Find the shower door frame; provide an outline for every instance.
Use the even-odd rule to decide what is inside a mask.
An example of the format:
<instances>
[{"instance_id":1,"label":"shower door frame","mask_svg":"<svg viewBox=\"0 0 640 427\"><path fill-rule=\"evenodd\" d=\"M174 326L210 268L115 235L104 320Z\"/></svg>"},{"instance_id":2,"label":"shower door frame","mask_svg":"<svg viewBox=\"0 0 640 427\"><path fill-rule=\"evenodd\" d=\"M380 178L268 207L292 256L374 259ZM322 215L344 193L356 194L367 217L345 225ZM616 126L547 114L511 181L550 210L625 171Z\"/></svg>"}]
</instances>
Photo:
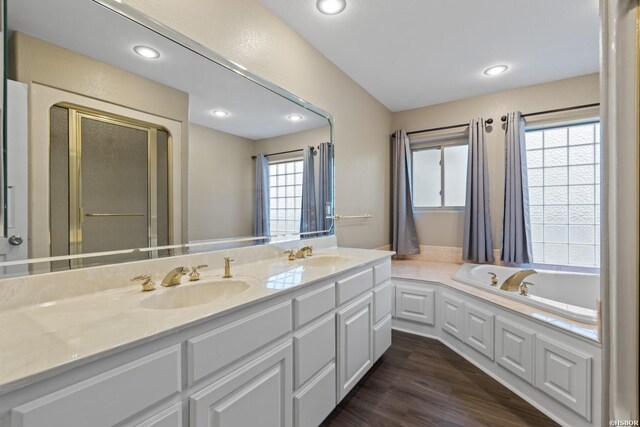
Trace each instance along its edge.
<instances>
[{"instance_id":1,"label":"shower door frame","mask_svg":"<svg viewBox=\"0 0 640 427\"><path fill-rule=\"evenodd\" d=\"M167 152L168 156L167 175L168 183L172 178L172 148L173 141L170 132L162 126L128 117L116 115L69 103L59 103L55 105L68 109L69 131L69 255L82 254L83 231L82 226L84 215L82 200L82 179L81 174L82 168L82 119L85 118L115 125L122 126L147 132L147 243L149 248L157 246L158 233L157 196L158 179L157 174L157 136L158 130L166 131L168 135L168 143ZM167 194L168 210L168 240L172 242L171 229L173 207L171 194ZM157 252L153 251L151 256L156 258ZM73 263L81 263L80 258Z\"/></svg>"}]
</instances>

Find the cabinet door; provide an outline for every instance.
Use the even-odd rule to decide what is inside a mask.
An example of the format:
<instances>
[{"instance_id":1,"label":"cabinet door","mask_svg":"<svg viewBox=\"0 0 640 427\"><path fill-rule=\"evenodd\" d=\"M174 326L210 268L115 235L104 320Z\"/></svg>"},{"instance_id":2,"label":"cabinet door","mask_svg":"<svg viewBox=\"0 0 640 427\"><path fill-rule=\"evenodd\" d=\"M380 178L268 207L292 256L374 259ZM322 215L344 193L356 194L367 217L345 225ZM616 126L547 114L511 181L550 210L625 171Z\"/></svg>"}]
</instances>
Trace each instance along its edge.
<instances>
[{"instance_id":1,"label":"cabinet door","mask_svg":"<svg viewBox=\"0 0 640 427\"><path fill-rule=\"evenodd\" d=\"M249 426L276 427L290 427L292 423L292 352L291 343L287 342L261 356L191 396L190 401L190 423L192 427L226 427Z\"/></svg>"},{"instance_id":2,"label":"cabinet door","mask_svg":"<svg viewBox=\"0 0 640 427\"><path fill-rule=\"evenodd\" d=\"M342 400L352 388L364 375L373 364L373 333L372 292L365 296L337 313L338 351L338 401Z\"/></svg>"},{"instance_id":3,"label":"cabinet door","mask_svg":"<svg viewBox=\"0 0 640 427\"><path fill-rule=\"evenodd\" d=\"M496 320L496 362L504 368L531 384L533 384L533 351L535 334L530 331L498 317Z\"/></svg>"},{"instance_id":4,"label":"cabinet door","mask_svg":"<svg viewBox=\"0 0 640 427\"><path fill-rule=\"evenodd\" d=\"M592 358L575 350L537 335L535 341L535 386L550 396L587 419L591 422L591 370Z\"/></svg>"},{"instance_id":5,"label":"cabinet door","mask_svg":"<svg viewBox=\"0 0 640 427\"><path fill-rule=\"evenodd\" d=\"M464 302L446 293L442 293L442 321L441 319L442 329L460 340L463 340L463 328L464 306Z\"/></svg>"},{"instance_id":6,"label":"cabinet door","mask_svg":"<svg viewBox=\"0 0 640 427\"><path fill-rule=\"evenodd\" d=\"M402 284L397 284L395 288L396 296L396 318L403 319L429 325L434 325L435 321L435 290L423 287L406 285Z\"/></svg>"},{"instance_id":7,"label":"cabinet door","mask_svg":"<svg viewBox=\"0 0 640 427\"><path fill-rule=\"evenodd\" d=\"M467 303L464 308L464 342L476 350L493 361L494 355L494 315Z\"/></svg>"}]
</instances>

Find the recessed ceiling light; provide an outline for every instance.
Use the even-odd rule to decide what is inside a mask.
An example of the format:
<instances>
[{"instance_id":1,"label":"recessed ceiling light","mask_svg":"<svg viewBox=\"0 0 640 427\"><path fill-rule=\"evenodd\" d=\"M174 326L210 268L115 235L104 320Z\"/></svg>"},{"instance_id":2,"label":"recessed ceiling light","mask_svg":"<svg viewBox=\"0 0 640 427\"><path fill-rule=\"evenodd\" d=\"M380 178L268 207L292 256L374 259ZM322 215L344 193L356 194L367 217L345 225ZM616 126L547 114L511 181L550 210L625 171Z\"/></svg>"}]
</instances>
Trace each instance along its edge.
<instances>
[{"instance_id":1,"label":"recessed ceiling light","mask_svg":"<svg viewBox=\"0 0 640 427\"><path fill-rule=\"evenodd\" d=\"M229 112L222 110L216 110L212 111L212 114L218 117L225 117L229 115Z\"/></svg>"},{"instance_id":2,"label":"recessed ceiling light","mask_svg":"<svg viewBox=\"0 0 640 427\"><path fill-rule=\"evenodd\" d=\"M160 57L160 52L150 47L141 45L137 45L132 49L139 55L145 58L150 59L156 59Z\"/></svg>"},{"instance_id":3,"label":"recessed ceiling light","mask_svg":"<svg viewBox=\"0 0 640 427\"><path fill-rule=\"evenodd\" d=\"M484 74L488 76L494 76L506 72L509 67L506 65L498 65L487 68L485 71L484 69Z\"/></svg>"},{"instance_id":4,"label":"recessed ceiling light","mask_svg":"<svg viewBox=\"0 0 640 427\"><path fill-rule=\"evenodd\" d=\"M345 9L346 5L346 0L318 0L316 4L317 7L320 12L327 15L333 15L337 14L341 12Z\"/></svg>"},{"instance_id":5,"label":"recessed ceiling light","mask_svg":"<svg viewBox=\"0 0 640 427\"><path fill-rule=\"evenodd\" d=\"M299 121L303 119L303 116L296 114L291 114L293 115L289 115L287 118L292 121Z\"/></svg>"}]
</instances>

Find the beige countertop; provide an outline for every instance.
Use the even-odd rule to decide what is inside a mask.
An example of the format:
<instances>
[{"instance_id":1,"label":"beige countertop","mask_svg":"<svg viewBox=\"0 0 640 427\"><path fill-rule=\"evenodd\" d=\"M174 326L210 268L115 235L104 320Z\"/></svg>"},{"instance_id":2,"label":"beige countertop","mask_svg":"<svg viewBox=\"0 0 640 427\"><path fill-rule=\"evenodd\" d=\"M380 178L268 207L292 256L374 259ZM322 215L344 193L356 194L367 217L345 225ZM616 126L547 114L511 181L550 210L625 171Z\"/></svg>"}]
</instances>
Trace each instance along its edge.
<instances>
[{"instance_id":1,"label":"beige countertop","mask_svg":"<svg viewBox=\"0 0 640 427\"><path fill-rule=\"evenodd\" d=\"M130 347L269 299L274 296L306 286L342 273L348 270L390 257L393 252L344 248L331 248L315 253L314 259L329 254L337 254L346 257L342 264L318 267L306 265L304 260L288 261L284 257L261 260L232 267L234 278L249 283L247 291L207 303L179 309L150 309L143 306L143 300L178 289L158 286L154 292L142 292L138 284L37 304L0 311L0 395L87 362ZM189 283L186 276L179 288L191 286L206 286L209 281L221 280L223 269L202 270L201 281Z\"/></svg>"},{"instance_id":2,"label":"beige countertop","mask_svg":"<svg viewBox=\"0 0 640 427\"><path fill-rule=\"evenodd\" d=\"M486 301L497 305L560 329L568 331L587 339L598 342L597 326L572 320L528 305L472 286L457 282L453 278L454 273L460 268L461 264L443 262L400 260L392 260L392 274L393 278L418 280L436 282Z\"/></svg>"}]
</instances>

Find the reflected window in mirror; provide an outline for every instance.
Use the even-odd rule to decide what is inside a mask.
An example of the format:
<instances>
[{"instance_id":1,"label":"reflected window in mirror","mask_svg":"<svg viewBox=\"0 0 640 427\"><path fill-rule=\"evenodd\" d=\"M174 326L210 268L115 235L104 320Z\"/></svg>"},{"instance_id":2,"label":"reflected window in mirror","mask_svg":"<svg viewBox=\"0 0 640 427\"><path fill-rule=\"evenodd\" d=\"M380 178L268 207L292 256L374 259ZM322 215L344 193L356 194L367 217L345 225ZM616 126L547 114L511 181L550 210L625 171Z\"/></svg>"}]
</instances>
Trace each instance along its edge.
<instances>
[{"instance_id":1,"label":"reflected window in mirror","mask_svg":"<svg viewBox=\"0 0 640 427\"><path fill-rule=\"evenodd\" d=\"M292 160L274 162L269 164L270 222L270 229L271 235L293 234L299 232L301 216L302 195L303 161L300 157Z\"/></svg>"}]
</instances>

